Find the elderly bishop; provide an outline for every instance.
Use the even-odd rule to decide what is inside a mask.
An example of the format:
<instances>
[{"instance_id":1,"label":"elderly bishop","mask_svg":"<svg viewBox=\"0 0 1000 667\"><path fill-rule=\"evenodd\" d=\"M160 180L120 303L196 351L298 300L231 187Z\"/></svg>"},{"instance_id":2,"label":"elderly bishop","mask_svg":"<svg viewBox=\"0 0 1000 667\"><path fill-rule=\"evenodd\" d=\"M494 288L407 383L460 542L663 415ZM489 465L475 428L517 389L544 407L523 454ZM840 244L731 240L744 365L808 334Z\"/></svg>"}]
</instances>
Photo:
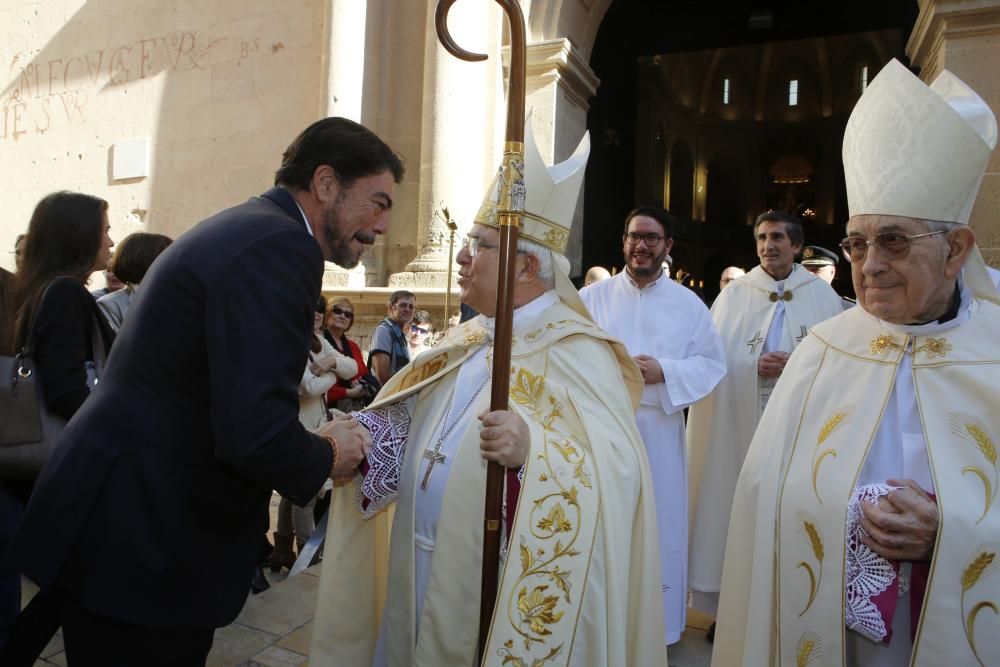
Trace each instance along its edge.
<instances>
[{"instance_id":1,"label":"elderly bishop","mask_svg":"<svg viewBox=\"0 0 1000 667\"><path fill-rule=\"evenodd\" d=\"M758 427L738 483L726 553L714 665L882 666L1000 665L1000 625L995 614L1000 597L1000 505L997 501L1000 386L1000 298L988 275L967 221L998 134L994 115L974 91L945 70L928 87L895 60L876 76L856 105L845 129L843 156L850 216L842 246L850 261L859 306L817 326L792 357Z\"/></svg>"},{"instance_id":2,"label":"elderly bishop","mask_svg":"<svg viewBox=\"0 0 1000 667\"><path fill-rule=\"evenodd\" d=\"M498 271L497 205L500 179L519 170L501 170L458 257L462 301L482 314L447 332L442 343L422 353L390 380L369 410L356 416L372 431L374 446L364 473L334 498L311 655L318 665L465 666L476 664L486 458L507 467L504 532L506 553L484 664L565 665L666 665L659 586L655 507L648 462L634 420L643 382L626 349L593 323L568 278L563 252L589 152L587 137L569 160L546 169L527 129L524 167L525 209L517 254L509 411L489 412L489 390ZM396 508L390 532L383 527L388 506Z\"/></svg>"}]
</instances>

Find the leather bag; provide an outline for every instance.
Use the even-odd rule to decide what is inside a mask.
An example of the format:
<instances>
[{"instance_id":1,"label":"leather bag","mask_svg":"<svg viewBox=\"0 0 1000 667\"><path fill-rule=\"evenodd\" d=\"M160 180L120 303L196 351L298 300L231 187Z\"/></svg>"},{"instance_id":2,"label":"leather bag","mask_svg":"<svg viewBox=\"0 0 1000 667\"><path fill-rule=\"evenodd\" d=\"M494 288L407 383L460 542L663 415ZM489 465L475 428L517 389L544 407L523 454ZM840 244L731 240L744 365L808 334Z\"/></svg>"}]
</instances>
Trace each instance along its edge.
<instances>
[{"instance_id":1,"label":"leather bag","mask_svg":"<svg viewBox=\"0 0 1000 667\"><path fill-rule=\"evenodd\" d=\"M66 421L48 410L37 371L37 365L33 359L35 316L33 316L24 347L14 356L0 356L0 477L33 479L38 476L55 447ZM105 355L99 328L95 321L92 336L93 362L86 362L88 388L92 389L97 385L99 371L103 369ZM35 315L41 310L48 292L47 287Z\"/></svg>"}]
</instances>

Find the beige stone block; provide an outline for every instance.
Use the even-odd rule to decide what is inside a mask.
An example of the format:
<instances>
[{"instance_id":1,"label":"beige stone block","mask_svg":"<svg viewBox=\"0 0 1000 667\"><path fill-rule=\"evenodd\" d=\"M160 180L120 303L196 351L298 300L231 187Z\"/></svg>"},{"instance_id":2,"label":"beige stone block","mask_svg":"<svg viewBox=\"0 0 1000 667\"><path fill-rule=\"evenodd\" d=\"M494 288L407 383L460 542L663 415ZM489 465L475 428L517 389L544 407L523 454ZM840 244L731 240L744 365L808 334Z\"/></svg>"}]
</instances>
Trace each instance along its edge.
<instances>
[{"instance_id":1,"label":"beige stone block","mask_svg":"<svg viewBox=\"0 0 1000 667\"><path fill-rule=\"evenodd\" d=\"M286 580L281 584L248 599L238 619L240 624L280 636L285 636L312 620L316 605L318 581L317 577L306 577L298 576Z\"/></svg>"},{"instance_id":2,"label":"beige stone block","mask_svg":"<svg viewBox=\"0 0 1000 667\"><path fill-rule=\"evenodd\" d=\"M214 101L241 99L252 97L255 91L255 83L254 68L248 64L244 65L238 61L222 63L213 66L211 72L211 93Z\"/></svg>"},{"instance_id":3,"label":"beige stone block","mask_svg":"<svg viewBox=\"0 0 1000 667\"><path fill-rule=\"evenodd\" d=\"M206 663L207 667L230 667L250 659L275 642L280 636L262 630L248 627L238 622L216 630L212 649Z\"/></svg>"},{"instance_id":4,"label":"beige stone block","mask_svg":"<svg viewBox=\"0 0 1000 667\"><path fill-rule=\"evenodd\" d=\"M304 664L307 660L307 655L298 652L292 651L276 646L272 646L253 657L254 664L264 665L268 667L275 667L298 666Z\"/></svg>"},{"instance_id":5,"label":"beige stone block","mask_svg":"<svg viewBox=\"0 0 1000 667\"><path fill-rule=\"evenodd\" d=\"M276 645L303 655L309 655L309 648L312 643L312 620L308 623L286 637L279 639Z\"/></svg>"}]
</instances>

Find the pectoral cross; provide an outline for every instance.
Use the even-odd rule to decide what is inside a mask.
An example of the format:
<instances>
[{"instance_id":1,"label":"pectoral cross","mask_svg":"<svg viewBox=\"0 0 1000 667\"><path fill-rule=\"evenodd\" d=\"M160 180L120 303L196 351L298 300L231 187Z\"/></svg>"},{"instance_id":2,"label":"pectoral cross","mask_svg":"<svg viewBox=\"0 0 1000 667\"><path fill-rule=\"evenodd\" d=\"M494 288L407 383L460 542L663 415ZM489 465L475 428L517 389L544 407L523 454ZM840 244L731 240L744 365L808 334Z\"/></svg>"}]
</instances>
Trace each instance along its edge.
<instances>
[{"instance_id":1,"label":"pectoral cross","mask_svg":"<svg viewBox=\"0 0 1000 667\"><path fill-rule=\"evenodd\" d=\"M800 335L796 339L796 344L801 343L808 334L808 331L805 325L800 325Z\"/></svg>"},{"instance_id":2,"label":"pectoral cross","mask_svg":"<svg viewBox=\"0 0 1000 667\"><path fill-rule=\"evenodd\" d=\"M440 441L435 449L427 449L423 454L423 458L430 460L425 469L425 472L420 485L422 490L426 490L434 465L439 462L443 463L446 459L446 455L442 454L440 451L441 442Z\"/></svg>"},{"instance_id":3,"label":"pectoral cross","mask_svg":"<svg viewBox=\"0 0 1000 667\"><path fill-rule=\"evenodd\" d=\"M755 333L754 337L747 341L746 344L749 348L749 353L751 356L755 354L757 347L765 341L761 336L761 331L759 330Z\"/></svg>"}]
</instances>

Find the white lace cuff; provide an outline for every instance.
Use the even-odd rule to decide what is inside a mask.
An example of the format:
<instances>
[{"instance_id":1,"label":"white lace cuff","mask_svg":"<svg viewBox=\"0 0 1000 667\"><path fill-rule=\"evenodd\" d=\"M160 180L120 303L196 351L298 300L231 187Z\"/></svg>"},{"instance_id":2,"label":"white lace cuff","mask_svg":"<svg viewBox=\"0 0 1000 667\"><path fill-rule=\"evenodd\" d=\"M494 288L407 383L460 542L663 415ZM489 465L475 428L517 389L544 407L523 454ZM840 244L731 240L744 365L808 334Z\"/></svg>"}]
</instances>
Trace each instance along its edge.
<instances>
[{"instance_id":1,"label":"white lace cuff","mask_svg":"<svg viewBox=\"0 0 1000 667\"><path fill-rule=\"evenodd\" d=\"M403 401L378 409L351 413L352 417L368 429L372 439L372 447L354 480L356 489L355 500L356 507L365 519L370 519L394 502L398 496L401 469L410 422L410 416Z\"/></svg>"}]
</instances>

